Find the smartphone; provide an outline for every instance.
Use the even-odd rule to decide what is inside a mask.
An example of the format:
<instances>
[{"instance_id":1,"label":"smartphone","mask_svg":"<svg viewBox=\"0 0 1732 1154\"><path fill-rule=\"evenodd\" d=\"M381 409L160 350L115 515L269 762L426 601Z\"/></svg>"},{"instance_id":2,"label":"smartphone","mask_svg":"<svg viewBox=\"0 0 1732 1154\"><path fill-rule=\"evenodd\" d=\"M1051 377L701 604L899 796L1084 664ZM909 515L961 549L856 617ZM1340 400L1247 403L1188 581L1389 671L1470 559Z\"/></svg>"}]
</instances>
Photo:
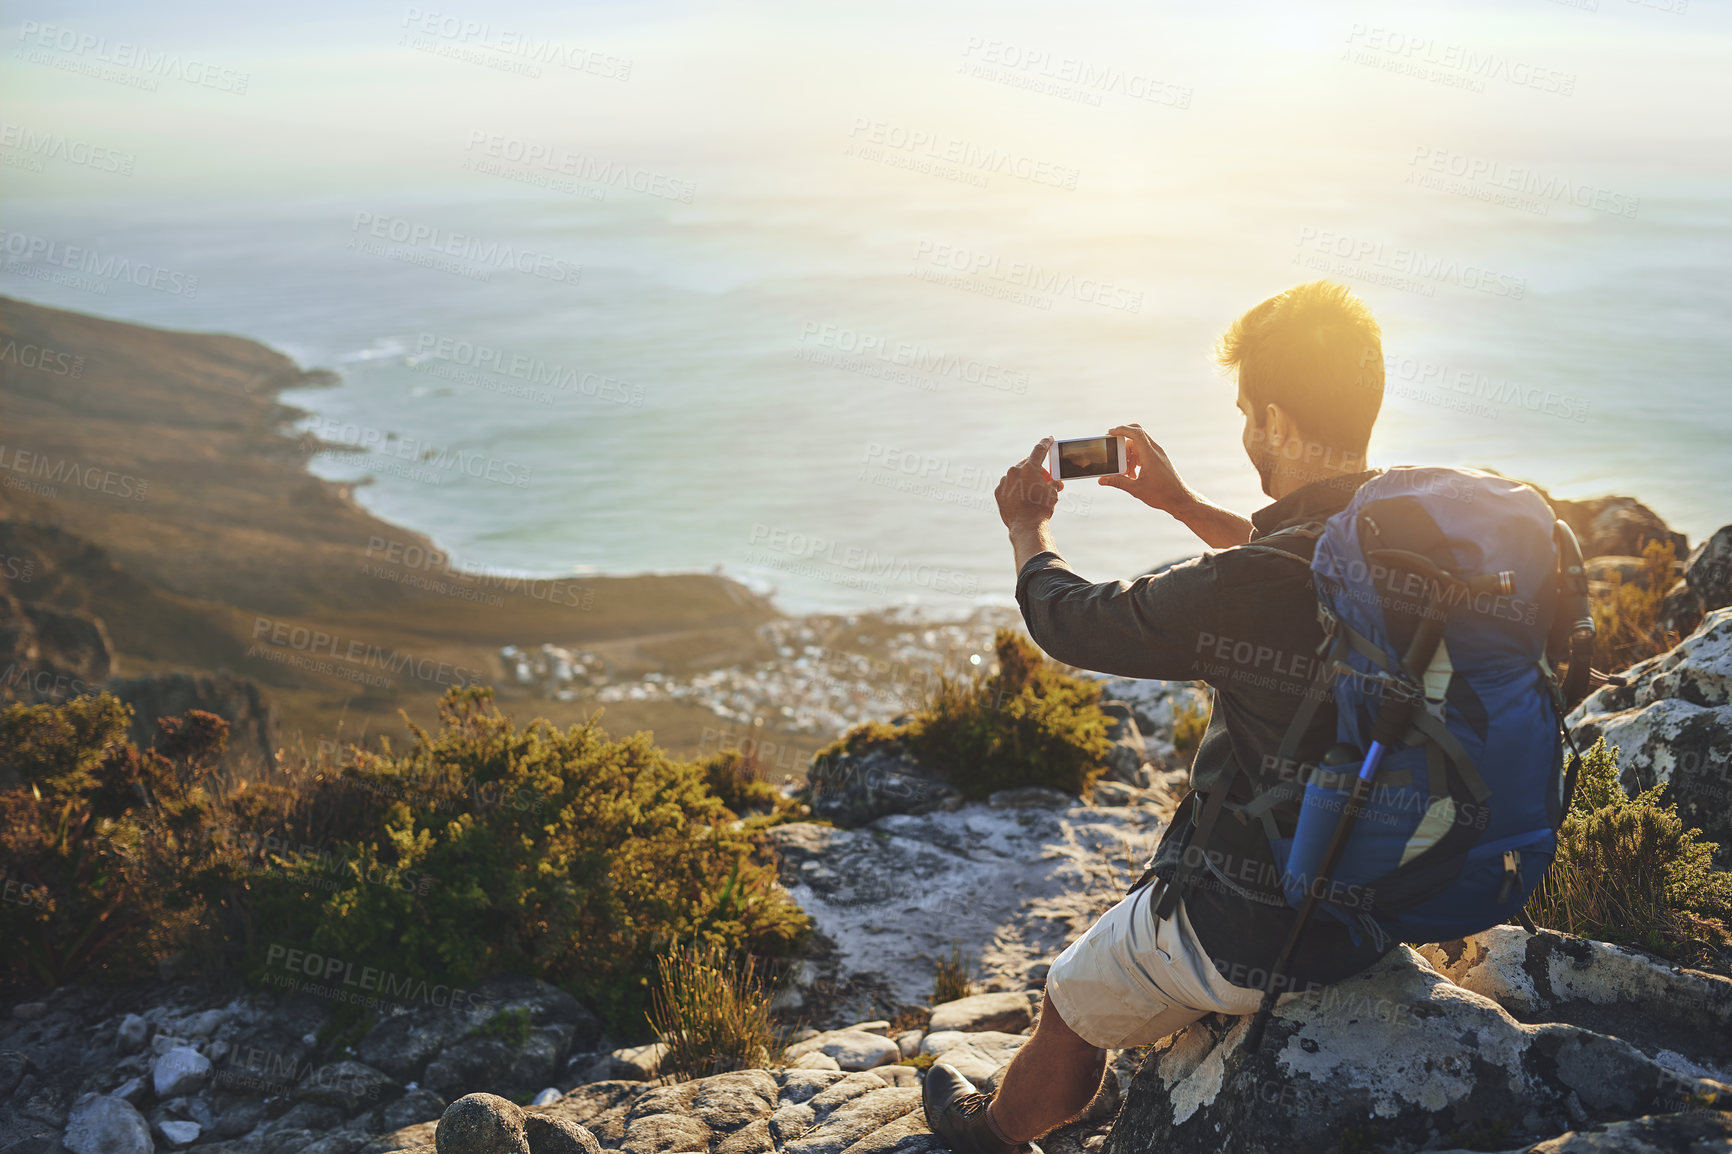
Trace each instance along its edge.
<instances>
[{"instance_id":1,"label":"smartphone","mask_svg":"<svg viewBox=\"0 0 1732 1154\"><path fill-rule=\"evenodd\" d=\"M1048 471L1053 479L1061 481L1102 477L1126 472L1126 439L1121 436L1104 435L1091 437L1055 440L1049 451Z\"/></svg>"}]
</instances>

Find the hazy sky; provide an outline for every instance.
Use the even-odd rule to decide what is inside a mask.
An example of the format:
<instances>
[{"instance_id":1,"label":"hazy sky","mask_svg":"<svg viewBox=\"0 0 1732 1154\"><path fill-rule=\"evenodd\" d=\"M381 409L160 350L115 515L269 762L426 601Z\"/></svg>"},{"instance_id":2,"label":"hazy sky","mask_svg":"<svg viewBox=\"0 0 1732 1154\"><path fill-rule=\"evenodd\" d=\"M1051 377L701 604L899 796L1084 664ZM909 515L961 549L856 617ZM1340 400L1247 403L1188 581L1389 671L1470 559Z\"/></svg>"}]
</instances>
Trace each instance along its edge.
<instances>
[{"instance_id":1,"label":"hazy sky","mask_svg":"<svg viewBox=\"0 0 1732 1154\"><path fill-rule=\"evenodd\" d=\"M1188 179L1325 182L1412 146L1467 142L1494 161L1591 167L1598 180L1636 169L1676 179L1725 172L1732 132L1732 25L1723 6L1694 0L1527 0L1489 5L1292 3L1022 5L922 3L355 4L111 3L7 5L0 97L11 130L54 133L135 157L129 180L104 182L76 165L0 169L1 188L18 196L269 195L400 185L461 187L472 132L583 151L705 182L773 191L780 181L810 186L859 120L1016 150L1085 172L1092 190L1144 188ZM1063 98L1032 102L1012 86L1043 79L1102 96L1098 107ZM1438 79L1400 76L1406 67L1428 67Z\"/></svg>"}]
</instances>

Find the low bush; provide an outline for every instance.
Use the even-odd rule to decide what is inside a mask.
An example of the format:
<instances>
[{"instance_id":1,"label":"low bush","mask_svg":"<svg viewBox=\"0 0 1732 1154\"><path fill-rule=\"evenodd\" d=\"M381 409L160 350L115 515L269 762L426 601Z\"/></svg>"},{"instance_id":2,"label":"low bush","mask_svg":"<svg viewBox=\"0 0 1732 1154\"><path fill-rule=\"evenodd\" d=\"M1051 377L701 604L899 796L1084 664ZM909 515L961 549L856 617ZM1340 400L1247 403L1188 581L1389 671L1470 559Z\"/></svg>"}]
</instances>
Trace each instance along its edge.
<instances>
[{"instance_id":1,"label":"low bush","mask_svg":"<svg viewBox=\"0 0 1732 1154\"><path fill-rule=\"evenodd\" d=\"M770 998L757 964L751 957L737 957L716 941L681 945L657 960L659 979L648 1018L659 1039L670 1047L659 1068L681 1081L737 1070L766 1067L779 1059L782 1047L771 1021Z\"/></svg>"},{"instance_id":2,"label":"low bush","mask_svg":"<svg viewBox=\"0 0 1732 1154\"><path fill-rule=\"evenodd\" d=\"M343 774L392 800L333 880L315 863L295 860L257 880L255 903L280 940L406 978L463 983L500 970L528 973L565 987L616 1023L641 1021L654 959L680 940L695 939L774 956L792 952L809 933L809 920L775 883L775 868L708 788L698 765L672 760L643 733L615 741L592 722L562 731L540 718L520 730L492 706L490 690L451 690L440 705L441 731L414 729L415 745L401 755L358 751ZM267 958L254 951L252 973L263 979Z\"/></svg>"},{"instance_id":3,"label":"low bush","mask_svg":"<svg viewBox=\"0 0 1732 1154\"><path fill-rule=\"evenodd\" d=\"M122 981L147 975L161 962L231 936L245 917L230 881L237 861L213 831L223 821L221 802L200 783L218 764L226 744L227 724L215 715L194 711L183 718L163 719L157 751L142 752L126 738L131 710L110 695L79 697L63 705L12 705L0 713L0 763L17 775L23 787L0 791L0 833L6 901L0 904L0 934L8 942L6 979L18 985L54 987L80 974Z\"/></svg>"},{"instance_id":4,"label":"low bush","mask_svg":"<svg viewBox=\"0 0 1732 1154\"><path fill-rule=\"evenodd\" d=\"M32 899L0 904L0 931L24 947L5 951L13 982L53 986L77 974L132 979L177 956L188 970L236 969L256 981L292 986L328 975L333 962L351 976L371 970L397 988L420 982L464 987L493 972L523 972L561 985L623 1030L640 1028L656 958L678 941L699 941L774 958L795 953L811 929L809 919L776 884L775 865L756 837L709 788L714 768L671 759L643 734L615 741L592 723L561 730L540 719L519 730L492 706L490 690L464 688L445 695L437 732L413 727L414 743L404 752L351 750L344 764L291 774L287 782L221 791L209 786L227 731L221 719L196 713L164 721L156 752L142 753L125 739L128 713L113 697L84 697L60 706L13 706L0 715L0 763L20 775L24 788L0 791L0 829L7 883ZM283 969L302 954L322 956L322 975ZM743 805L760 795L746 783L729 796Z\"/></svg>"},{"instance_id":5,"label":"low bush","mask_svg":"<svg viewBox=\"0 0 1732 1154\"><path fill-rule=\"evenodd\" d=\"M1047 659L1028 638L1010 629L999 629L995 638L997 670L968 679L939 678L928 698L904 724L870 723L856 727L818 755L819 761L840 753L860 753L876 746L898 745L958 788L967 799L981 800L998 790L1034 786L1052 787L1082 797L1105 768L1109 719L1099 708L1100 683L1068 673Z\"/></svg>"},{"instance_id":6,"label":"low bush","mask_svg":"<svg viewBox=\"0 0 1732 1154\"><path fill-rule=\"evenodd\" d=\"M1673 805L1660 805L1661 785L1628 797L1620 782L1615 748L1608 749L1603 738L1583 755L1574 798L1559 834L1559 851L1546 877L1527 905L1528 913L1536 925L1616 943L1640 946L1687 965L1711 961L1720 948L1732 944L1726 925L1732 918L1732 874L1712 869L1711 860L1716 844L1702 840L1700 831L1685 828Z\"/></svg>"}]
</instances>

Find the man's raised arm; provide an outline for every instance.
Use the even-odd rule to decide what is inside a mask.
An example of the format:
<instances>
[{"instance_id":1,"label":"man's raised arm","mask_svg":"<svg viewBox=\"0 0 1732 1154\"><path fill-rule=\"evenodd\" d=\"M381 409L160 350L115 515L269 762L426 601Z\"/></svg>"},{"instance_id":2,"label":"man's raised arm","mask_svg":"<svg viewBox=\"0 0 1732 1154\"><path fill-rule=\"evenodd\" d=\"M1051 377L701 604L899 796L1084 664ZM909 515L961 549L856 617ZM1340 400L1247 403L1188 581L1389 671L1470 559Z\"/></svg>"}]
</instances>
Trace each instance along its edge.
<instances>
[{"instance_id":1,"label":"man's raised arm","mask_svg":"<svg viewBox=\"0 0 1732 1154\"><path fill-rule=\"evenodd\" d=\"M1122 676L1182 680L1196 678L1199 631L1210 615L1214 584L1213 567L1207 556L1131 582L1090 583L1071 571L1058 554L1048 524L1063 482L1053 482L1043 465L1051 439L1041 441L1028 458L1010 467L994 493L1015 552L1018 572L1017 598L1032 639L1050 656L1074 666Z\"/></svg>"}]
</instances>

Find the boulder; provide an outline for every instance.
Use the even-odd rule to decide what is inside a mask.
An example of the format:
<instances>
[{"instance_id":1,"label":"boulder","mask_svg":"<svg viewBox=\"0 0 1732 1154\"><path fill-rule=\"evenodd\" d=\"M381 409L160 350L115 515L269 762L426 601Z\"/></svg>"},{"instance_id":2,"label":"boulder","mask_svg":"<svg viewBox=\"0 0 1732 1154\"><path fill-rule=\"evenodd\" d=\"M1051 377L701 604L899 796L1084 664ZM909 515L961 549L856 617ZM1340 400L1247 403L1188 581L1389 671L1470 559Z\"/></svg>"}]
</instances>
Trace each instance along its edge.
<instances>
[{"instance_id":1,"label":"boulder","mask_svg":"<svg viewBox=\"0 0 1732 1154\"><path fill-rule=\"evenodd\" d=\"M202 1132L202 1128L197 1122L180 1120L165 1120L157 1125L156 1129L163 1139L173 1147L178 1148L190 1145L196 1141Z\"/></svg>"},{"instance_id":2,"label":"boulder","mask_svg":"<svg viewBox=\"0 0 1732 1154\"><path fill-rule=\"evenodd\" d=\"M148 1124L136 1108L123 1100L107 1096L94 1096L74 1106L69 1117L63 1144L75 1154L153 1154L154 1145Z\"/></svg>"},{"instance_id":3,"label":"boulder","mask_svg":"<svg viewBox=\"0 0 1732 1154\"><path fill-rule=\"evenodd\" d=\"M655 1042L639 1046L616 1049L609 1054L619 1072L615 1077L647 1081L652 1080L659 1075L661 1065L671 1048L664 1042Z\"/></svg>"},{"instance_id":4,"label":"boulder","mask_svg":"<svg viewBox=\"0 0 1732 1154\"><path fill-rule=\"evenodd\" d=\"M443 1047L448 1039L468 1029L467 1019L449 1010L436 1010L431 1007L418 1007L413 1010L387 1017L365 1035L356 1049L362 1061L396 1078L407 1080L417 1079L430 1061Z\"/></svg>"},{"instance_id":5,"label":"boulder","mask_svg":"<svg viewBox=\"0 0 1732 1154\"><path fill-rule=\"evenodd\" d=\"M1416 953L1403 945L1361 974L1335 985L1281 998L1259 1052L1244 1049L1250 1019L1211 1015L1154 1046L1129 1088L1105 1154L1218 1151L1226 1144L1246 1154L1309 1154L1341 1149L1485 1148L1487 1135L1507 1136L1509 1148L1585 1126L1677 1111L1689 1104L1732 1092L1732 1086L1675 1071L1622 1040L1569 1024L1523 1024L1492 1000L1453 984Z\"/></svg>"},{"instance_id":6,"label":"boulder","mask_svg":"<svg viewBox=\"0 0 1732 1154\"><path fill-rule=\"evenodd\" d=\"M443 1098L424 1087L418 1086L407 1091L384 1107L379 1114L379 1124L388 1130L398 1130L441 1115L447 1104Z\"/></svg>"},{"instance_id":7,"label":"boulder","mask_svg":"<svg viewBox=\"0 0 1732 1154\"><path fill-rule=\"evenodd\" d=\"M1689 969L1611 944L1543 929L1534 934L1516 926L1500 925L1460 941L1417 947L1417 952L1456 985L1491 999L1523 1022L1564 1022L1619 1037L1664 1062L1685 1052L1693 1059L1716 1062L1732 1072L1732 978Z\"/></svg>"},{"instance_id":8,"label":"boulder","mask_svg":"<svg viewBox=\"0 0 1732 1154\"><path fill-rule=\"evenodd\" d=\"M1149 777L1145 764L1148 759L1146 747L1130 704L1122 701L1109 700L1100 702L1100 708L1109 718L1108 737L1112 744L1105 759L1108 779L1139 789L1148 787Z\"/></svg>"},{"instance_id":9,"label":"boulder","mask_svg":"<svg viewBox=\"0 0 1732 1154\"><path fill-rule=\"evenodd\" d=\"M446 1108L437 1125L435 1135L436 1154L532 1154L528 1142L522 1109L509 1100L492 1094L478 1093L462 1096Z\"/></svg>"},{"instance_id":10,"label":"boulder","mask_svg":"<svg viewBox=\"0 0 1732 1154\"><path fill-rule=\"evenodd\" d=\"M593 1135L582 1126L563 1118L526 1113L524 1117L524 1130L531 1154L600 1154L600 1147Z\"/></svg>"},{"instance_id":11,"label":"boulder","mask_svg":"<svg viewBox=\"0 0 1732 1154\"><path fill-rule=\"evenodd\" d=\"M1687 636L1699 626L1704 612L1701 599L1684 579L1678 579L1669 589L1662 601L1658 616L1658 624L1664 629L1680 637Z\"/></svg>"},{"instance_id":12,"label":"boulder","mask_svg":"<svg viewBox=\"0 0 1732 1154\"><path fill-rule=\"evenodd\" d=\"M520 975L500 975L479 983L465 1006L418 1006L385 1019L363 1038L356 1050L361 1061L400 1082L420 1081L449 1100L476 1090L527 1096L554 1082L572 1049L587 1050L601 1037L601 1022L567 992L542 981ZM527 1012L530 1032L521 1044L487 1029L501 1014Z\"/></svg>"},{"instance_id":13,"label":"boulder","mask_svg":"<svg viewBox=\"0 0 1732 1154\"><path fill-rule=\"evenodd\" d=\"M1671 542L1678 560L1688 553L1688 543L1684 535L1673 530L1650 508L1631 497L1609 496L1577 501L1554 498L1539 490L1555 511L1557 517L1568 523L1577 537L1585 558L1609 555L1641 556L1649 541Z\"/></svg>"},{"instance_id":14,"label":"boulder","mask_svg":"<svg viewBox=\"0 0 1732 1154\"><path fill-rule=\"evenodd\" d=\"M954 1067L973 1083L991 1082L999 1069L1008 1063L1015 1054L1029 1040L1027 1035L988 1031L936 1031L928 1034L921 1044L920 1053L933 1055L935 1063L944 1063Z\"/></svg>"},{"instance_id":15,"label":"boulder","mask_svg":"<svg viewBox=\"0 0 1732 1154\"><path fill-rule=\"evenodd\" d=\"M898 1061L901 1055L897 1044L882 1035L854 1029L846 1029L823 1033L787 1048L785 1056L792 1061L810 1053L821 1053L834 1060L840 1069L858 1071Z\"/></svg>"},{"instance_id":16,"label":"boulder","mask_svg":"<svg viewBox=\"0 0 1732 1154\"><path fill-rule=\"evenodd\" d=\"M1694 632L1669 651L1638 663L1625 672L1626 685L1603 687L1586 697L1567 718L1573 738L1584 749L1602 735L1610 746L1616 746L1624 786L1632 792L1663 783L1662 801L1675 803L1686 828L1698 828L1719 846L1715 860L1719 868L1732 868L1732 606L1711 612Z\"/></svg>"},{"instance_id":17,"label":"boulder","mask_svg":"<svg viewBox=\"0 0 1732 1154\"><path fill-rule=\"evenodd\" d=\"M351 1115L364 1108L379 1104L385 1098L400 1092L401 1087L387 1075L361 1062L341 1059L309 1071L295 1087L294 1094L295 1099L333 1106L346 1115Z\"/></svg>"},{"instance_id":18,"label":"boulder","mask_svg":"<svg viewBox=\"0 0 1732 1154\"><path fill-rule=\"evenodd\" d=\"M119 1054L133 1054L143 1047L148 1037L149 1025L145 1019L136 1014L127 1013L116 1028L116 1046Z\"/></svg>"},{"instance_id":19,"label":"boulder","mask_svg":"<svg viewBox=\"0 0 1732 1154\"><path fill-rule=\"evenodd\" d=\"M933 1033L948 1031L973 1032L985 1031L1020 1033L1033 1024L1033 1012L1027 995L1020 992L1002 992L975 995L937 1005L933 1009L928 1028Z\"/></svg>"},{"instance_id":20,"label":"boulder","mask_svg":"<svg viewBox=\"0 0 1732 1154\"><path fill-rule=\"evenodd\" d=\"M152 1071L154 1093L158 1101L193 1093L202 1088L209 1076L212 1064L209 1059L190 1046L178 1045L168 1049L157 1058Z\"/></svg>"},{"instance_id":21,"label":"boulder","mask_svg":"<svg viewBox=\"0 0 1732 1154\"><path fill-rule=\"evenodd\" d=\"M954 808L963 801L961 792L896 746L835 755L815 760L807 772L812 815L845 828L855 828L892 814L916 814Z\"/></svg>"},{"instance_id":22,"label":"boulder","mask_svg":"<svg viewBox=\"0 0 1732 1154\"><path fill-rule=\"evenodd\" d=\"M1684 565L1684 581L1697 597L1702 611L1707 612L1732 605L1732 524L1722 527L1690 553Z\"/></svg>"},{"instance_id":23,"label":"boulder","mask_svg":"<svg viewBox=\"0 0 1732 1154\"><path fill-rule=\"evenodd\" d=\"M570 1028L556 1025L533 1029L521 1044L514 1040L486 1034L464 1036L448 1045L427 1066L421 1082L450 1101L478 1087L515 1097L532 1095L556 1076L569 1045Z\"/></svg>"}]
</instances>

